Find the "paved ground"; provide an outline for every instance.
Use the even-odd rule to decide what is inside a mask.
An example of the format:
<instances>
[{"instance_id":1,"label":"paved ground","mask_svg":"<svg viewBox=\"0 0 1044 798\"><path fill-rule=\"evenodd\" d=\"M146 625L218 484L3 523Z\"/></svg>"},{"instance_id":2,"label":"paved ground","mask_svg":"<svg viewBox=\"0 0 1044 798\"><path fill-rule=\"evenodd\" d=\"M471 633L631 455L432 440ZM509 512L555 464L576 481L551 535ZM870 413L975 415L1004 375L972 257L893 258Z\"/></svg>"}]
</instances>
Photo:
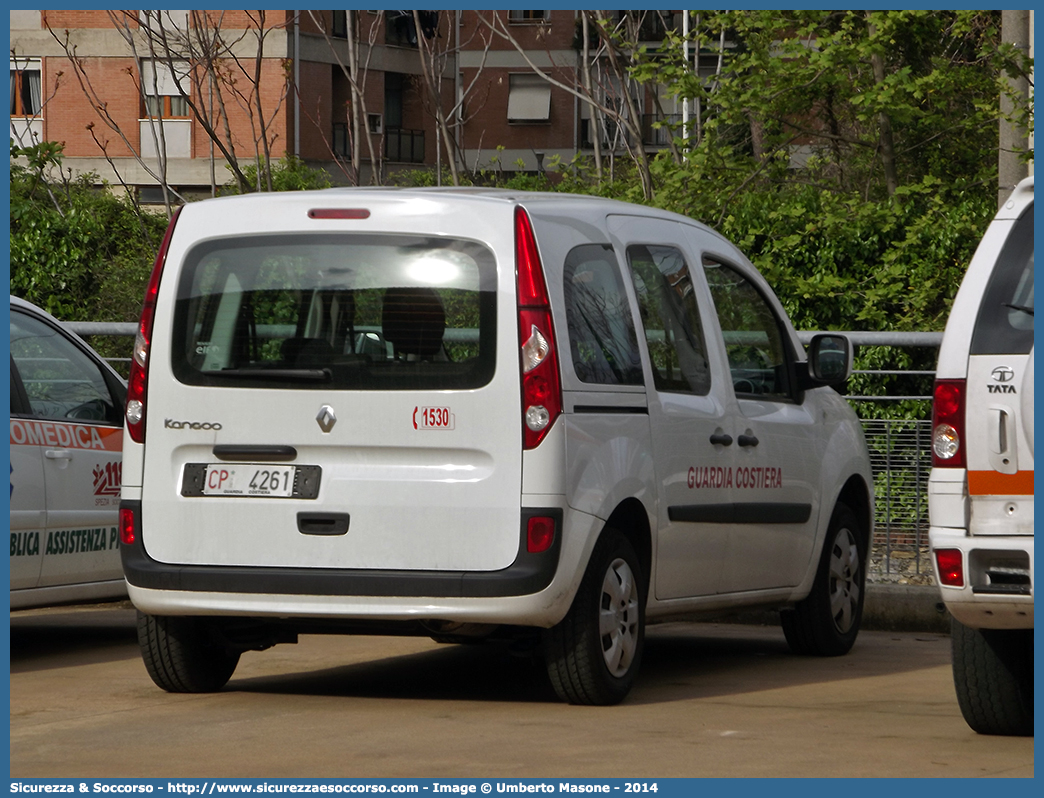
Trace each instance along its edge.
<instances>
[{"instance_id":1,"label":"paved ground","mask_svg":"<svg viewBox=\"0 0 1044 798\"><path fill-rule=\"evenodd\" d=\"M441 646L424 639L361 637L303 637L300 644L247 654L225 692L213 695L170 696L152 685L137 655L132 610L108 607L12 613L11 620L11 776L16 777L262 777L621 777L625 778L797 776L816 777L1033 777L1033 739L976 736L962 721L953 691L946 634L864 631L850 656L829 660L791 656L779 628L722 624L669 624L651 628L640 682L624 705L605 708L572 707L556 702L541 670L495 646Z\"/></svg>"}]
</instances>

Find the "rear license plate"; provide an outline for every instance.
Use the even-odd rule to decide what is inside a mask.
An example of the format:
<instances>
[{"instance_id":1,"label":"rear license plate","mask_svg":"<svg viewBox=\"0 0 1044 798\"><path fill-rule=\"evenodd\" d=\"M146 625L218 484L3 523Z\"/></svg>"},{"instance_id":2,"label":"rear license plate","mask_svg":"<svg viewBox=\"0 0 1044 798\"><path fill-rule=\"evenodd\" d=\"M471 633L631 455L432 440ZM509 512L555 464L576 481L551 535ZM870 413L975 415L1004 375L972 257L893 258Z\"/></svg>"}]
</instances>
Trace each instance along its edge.
<instances>
[{"instance_id":1,"label":"rear license plate","mask_svg":"<svg viewBox=\"0 0 1044 798\"><path fill-rule=\"evenodd\" d=\"M294 498L313 499L317 496L321 469L316 466L297 466L273 464L227 463L214 464L190 463L185 465L185 473L181 492L183 496L239 496L257 498Z\"/></svg>"},{"instance_id":2,"label":"rear license plate","mask_svg":"<svg viewBox=\"0 0 1044 798\"><path fill-rule=\"evenodd\" d=\"M223 464L210 464L204 476L203 495L220 496L289 497L292 493L294 479L296 475L296 468L292 466L283 466L240 464L233 465Z\"/></svg>"}]
</instances>

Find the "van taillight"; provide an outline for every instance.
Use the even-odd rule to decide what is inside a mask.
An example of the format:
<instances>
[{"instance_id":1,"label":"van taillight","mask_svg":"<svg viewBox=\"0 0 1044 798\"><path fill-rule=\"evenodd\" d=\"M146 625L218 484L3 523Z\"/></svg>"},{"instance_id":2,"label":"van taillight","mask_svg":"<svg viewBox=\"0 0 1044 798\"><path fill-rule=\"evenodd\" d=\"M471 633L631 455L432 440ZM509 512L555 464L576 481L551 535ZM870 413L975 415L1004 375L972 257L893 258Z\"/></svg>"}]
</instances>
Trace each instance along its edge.
<instances>
[{"instance_id":1,"label":"van taillight","mask_svg":"<svg viewBox=\"0 0 1044 798\"><path fill-rule=\"evenodd\" d=\"M125 545L133 545L136 539L136 518L134 510L128 507L121 507L119 510L119 532L121 542Z\"/></svg>"},{"instance_id":2,"label":"van taillight","mask_svg":"<svg viewBox=\"0 0 1044 798\"><path fill-rule=\"evenodd\" d=\"M932 463L936 467L964 468L966 463L963 441L964 436L966 380L937 380L935 384L933 402L932 445Z\"/></svg>"},{"instance_id":3,"label":"van taillight","mask_svg":"<svg viewBox=\"0 0 1044 798\"><path fill-rule=\"evenodd\" d=\"M518 290L519 338L521 348L520 361L522 387L523 437L523 448L529 450L539 445L562 411L562 401L560 377L551 312L543 270L530 221L523 208L515 208L516 267Z\"/></svg>"},{"instance_id":4,"label":"van taillight","mask_svg":"<svg viewBox=\"0 0 1044 798\"><path fill-rule=\"evenodd\" d=\"M954 587L964 587L963 563L963 553L957 549L940 549L935 551L937 567L937 577L941 584Z\"/></svg>"},{"instance_id":5,"label":"van taillight","mask_svg":"<svg viewBox=\"0 0 1044 798\"><path fill-rule=\"evenodd\" d=\"M527 526L527 550L531 553L541 553L550 549L554 542L555 530L555 519L551 517L537 516L528 519Z\"/></svg>"},{"instance_id":6,"label":"van taillight","mask_svg":"<svg viewBox=\"0 0 1044 798\"><path fill-rule=\"evenodd\" d=\"M129 379L125 414L127 430L132 440L137 443L144 443L145 435L147 382L148 370L148 354L152 333L156 301L160 278L173 230L181 211L180 207L175 210L167 229L156 257L144 300L139 328L135 338Z\"/></svg>"}]
</instances>

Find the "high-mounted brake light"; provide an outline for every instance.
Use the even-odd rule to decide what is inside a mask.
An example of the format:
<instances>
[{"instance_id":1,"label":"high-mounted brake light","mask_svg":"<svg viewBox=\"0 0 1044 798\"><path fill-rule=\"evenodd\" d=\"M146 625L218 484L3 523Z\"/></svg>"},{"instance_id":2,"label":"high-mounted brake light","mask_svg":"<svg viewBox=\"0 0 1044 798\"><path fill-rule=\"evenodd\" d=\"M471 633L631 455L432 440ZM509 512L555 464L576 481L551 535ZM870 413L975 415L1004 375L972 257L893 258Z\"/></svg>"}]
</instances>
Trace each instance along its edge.
<instances>
[{"instance_id":1,"label":"high-mounted brake light","mask_svg":"<svg viewBox=\"0 0 1044 798\"><path fill-rule=\"evenodd\" d=\"M348 209L335 209L312 209L308 211L308 217L314 219L340 219L357 220L369 218L371 212L367 209L354 208Z\"/></svg>"},{"instance_id":2,"label":"high-mounted brake light","mask_svg":"<svg viewBox=\"0 0 1044 798\"><path fill-rule=\"evenodd\" d=\"M520 363L522 386L523 436L523 448L529 450L539 445L562 411L561 385L551 312L543 271L530 220L524 210L519 207L515 212L516 269L518 292Z\"/></svg>"},{"instance_id":3,"label":"high-mounted brake light","mask_svg":"<svg viewBox=\"0 0 1044 798\"><path fill-rule=\"evenodd\" d=\"M934 389L932 437L932 461L934 467L964 468L966 464L964 448L962 442L964 435L966 383L962 378L958 380L937 380Z\"/></svg>"},{"instance_id":4,"label":"high-mounted brake light","mask_svg":"<svg viewBox=\"0 0 1044 798\"><path fill-rule=\"evenodd\" d=\"M139 328L135 339L129 379L125 414L127 430L132 440L137 443L144 443L148 368L148 355L152 334L159 283L173 231L182 209L180 206L175 210L158 251L145 295Z\"/></svg>"}]
</instances>

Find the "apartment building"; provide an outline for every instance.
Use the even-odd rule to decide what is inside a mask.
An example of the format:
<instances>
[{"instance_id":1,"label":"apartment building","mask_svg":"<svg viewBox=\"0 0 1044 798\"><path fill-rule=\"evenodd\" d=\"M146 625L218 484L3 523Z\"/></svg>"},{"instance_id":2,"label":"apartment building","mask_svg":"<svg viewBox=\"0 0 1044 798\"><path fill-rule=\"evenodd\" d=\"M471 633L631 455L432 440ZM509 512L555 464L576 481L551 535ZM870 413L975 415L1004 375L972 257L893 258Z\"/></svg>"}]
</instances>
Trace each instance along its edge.
<instances>
[{"instance_id":1,"label":"apartment building","mask_svg":"<svg viewBox=\"0 0 1044 798\"><path fill-rule=\"evenodd\" d=\"M591 123L592 108L575 90L581 80L582 35L578 12L569 10L404 12L400 11L143 11L11 10L11 140L24 144L45 140L63 142L66 166L77 172L94 172L113 185L125 184L146 201L156 201L162 180L185 196L207 195L239 174L254 179L248 167L259 159L292 155L327 170L335 182L370 182L372 175L414 167L448 166L444 140L449 140L458 165L469 170L539 171L556 156L565 161L592 148L595 129L608 153L623 147L619 125ZM642 90L636 97L644 147L663 147L668 133L652 124L656 119L679 120L681 109ZM680 12L651 12L643 17L642 37L653 42L680 19ZM601 102L620 105L621 87L603 75L592 84Z\"/></svg>"}]
</instances>

